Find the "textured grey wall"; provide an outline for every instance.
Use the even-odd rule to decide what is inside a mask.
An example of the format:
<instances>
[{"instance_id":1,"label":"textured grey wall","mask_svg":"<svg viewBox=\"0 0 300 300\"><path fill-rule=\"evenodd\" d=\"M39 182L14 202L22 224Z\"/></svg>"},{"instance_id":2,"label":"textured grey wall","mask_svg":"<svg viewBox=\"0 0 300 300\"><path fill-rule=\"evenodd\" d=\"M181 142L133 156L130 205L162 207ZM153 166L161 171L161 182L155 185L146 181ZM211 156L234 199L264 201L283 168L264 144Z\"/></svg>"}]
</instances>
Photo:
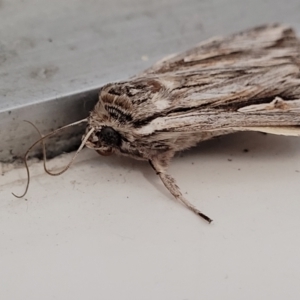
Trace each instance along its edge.
<instances>
[{"instance_id":1,"label":"textured grey wall","mask_svg":"<svg viewBox=\"0 0 300 300\"><path fill-rule=\"evenodd\" d=\"M268 22L284 22L300 29L300 0L272 1L208 0L204 1L194 0L87 0L83 1L79 0L0 0L0 161L10 161L22 155L24 151L37 137L33 129L22 121L24 118L33 122L44 132L84 117L97 99L96 90L105 83L126 78L142 70L165 55L185 49L211 36L225 34ZM62 142L53 146L51 150L53 155L72 148L78 141L78 136L83 129L75 130L59 137Z\"/></svg>"}]
</instances>

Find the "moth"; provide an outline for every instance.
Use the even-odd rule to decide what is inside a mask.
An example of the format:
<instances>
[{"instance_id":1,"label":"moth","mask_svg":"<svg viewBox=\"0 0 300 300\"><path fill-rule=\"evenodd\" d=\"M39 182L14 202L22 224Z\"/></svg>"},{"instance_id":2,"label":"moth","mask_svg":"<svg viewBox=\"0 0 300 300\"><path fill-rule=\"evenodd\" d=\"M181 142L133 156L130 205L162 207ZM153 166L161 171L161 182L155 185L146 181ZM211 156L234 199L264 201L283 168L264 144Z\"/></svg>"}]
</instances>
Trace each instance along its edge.
<instances>
[{"instance_id":1,"label":"moth","mask_svg":"<svg viewBox=\"0 0 300 300\"><path fill-rule=\"evenodd\" d=\"M82 144L67 167L62 172L54 173L44 168L50 175L58 175L67 170L80 150L85 146L105 156L115 154L127 156L137 159L148 161L165 186L174 197L208 222L213 221L187 200L182 194L174 179L167 171L168 166L175 153L192 147L203 141L215 137L240 131L252 131L291 136L300 136L300 43L292 28L277 23L258 27L225 37L217 37L206 41L183 53L169 56L143 72L127 81L108 84L102 87L99 93L99 101L86 119L64 126L58 130L86 121L86 131L82 139ZM57 130L43 137L30 147L26 154L26 159L31 148L57 132Z\"/></svg>"}]
</instances>

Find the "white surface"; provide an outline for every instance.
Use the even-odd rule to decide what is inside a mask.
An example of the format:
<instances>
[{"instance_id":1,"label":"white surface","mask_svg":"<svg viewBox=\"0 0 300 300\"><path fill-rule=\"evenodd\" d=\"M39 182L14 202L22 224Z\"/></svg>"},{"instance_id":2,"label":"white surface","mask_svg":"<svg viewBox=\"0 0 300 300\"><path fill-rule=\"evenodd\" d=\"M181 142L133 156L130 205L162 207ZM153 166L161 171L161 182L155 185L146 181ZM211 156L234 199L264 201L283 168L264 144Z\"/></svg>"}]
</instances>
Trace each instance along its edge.
<instances>
[{"instance_id":1,"label":"white surface","mask_svg":"<svg viewBox=\"0 0 300 300\"><path fill-rule=\"evenodd\" d=\"M26 200L13 198L11 192L23 192L25 169L12 170L1 177L0 212L0 299L181 299L273 299L300 299L300 200L300 139L250 133L229 136L203 143L197 148L175 157L169 171L176 179L183 192L187 191L187 198L215 220L210 226L173 200L148 164L118 157L101 157L88 150L84 151L68 172L59 177L44 176L40 163L32 165L33 178ZM67 155L49 162L55 166L66 164L71 155ZM249 149L248 153L242 152L245 148Z\"/></svg>"}]
</instances>

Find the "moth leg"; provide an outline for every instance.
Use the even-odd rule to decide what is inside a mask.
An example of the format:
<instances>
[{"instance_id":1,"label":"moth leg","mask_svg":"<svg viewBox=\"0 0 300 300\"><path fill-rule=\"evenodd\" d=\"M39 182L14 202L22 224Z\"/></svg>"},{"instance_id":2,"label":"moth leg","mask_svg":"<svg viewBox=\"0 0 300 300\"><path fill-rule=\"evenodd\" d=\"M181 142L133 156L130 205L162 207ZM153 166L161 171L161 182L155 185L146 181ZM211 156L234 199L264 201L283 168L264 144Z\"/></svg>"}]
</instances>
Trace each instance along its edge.
<instances>
[{"instance_id":1,"label":"moth leg","mask_svg":"<svg viewBox=\"0 0 300 300\"><path fill-rule=\"evenodd\" d=\"M159 160L149 160L149 162L152 167L160 178L165 186L175 198L181 202L188 208L211 224L212 220L209 217L204 214L186 199L182 194L179 188L176 183L175 179L170 175L165 172L165 168L159 163Z\"/></svg>"}]
</instances>

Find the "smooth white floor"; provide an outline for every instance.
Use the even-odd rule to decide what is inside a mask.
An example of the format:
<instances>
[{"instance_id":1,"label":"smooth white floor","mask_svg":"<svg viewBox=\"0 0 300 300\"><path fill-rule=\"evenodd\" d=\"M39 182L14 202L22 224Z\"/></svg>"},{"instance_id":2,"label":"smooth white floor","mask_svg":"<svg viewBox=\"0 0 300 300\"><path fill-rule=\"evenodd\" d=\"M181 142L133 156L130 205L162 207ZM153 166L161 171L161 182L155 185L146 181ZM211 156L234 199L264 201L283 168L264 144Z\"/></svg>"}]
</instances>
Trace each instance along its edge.
<instances>
[{"instance_id":1,"label":"smooth white floor","mask_svg":"<svg viewBox=\"0 0 300 300\"><path fill-rule=\"evenodd\" d=\"M68 172L56 178L43 174L41 163L31 165L32 177L30 189L25 199L15 199L10 192L22 192L24 187L25 170L21 168L6 172L1 176L0 197L0 299L10 300L27 299L33 300L62 299L170 299L174 300L211 299L273 299L300 299L300 139L274 136L257 133L242 133L203 143L196 148L177 156L170 167L170 171L189 200L215 220L210 226L172 199L148 164L119 157L101 157L86 149ZM69 154L50 161L51 166L65 165L70 158ZM8 167L2 166L4 172Z\"/></svg>"}]
</instances>

